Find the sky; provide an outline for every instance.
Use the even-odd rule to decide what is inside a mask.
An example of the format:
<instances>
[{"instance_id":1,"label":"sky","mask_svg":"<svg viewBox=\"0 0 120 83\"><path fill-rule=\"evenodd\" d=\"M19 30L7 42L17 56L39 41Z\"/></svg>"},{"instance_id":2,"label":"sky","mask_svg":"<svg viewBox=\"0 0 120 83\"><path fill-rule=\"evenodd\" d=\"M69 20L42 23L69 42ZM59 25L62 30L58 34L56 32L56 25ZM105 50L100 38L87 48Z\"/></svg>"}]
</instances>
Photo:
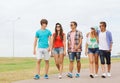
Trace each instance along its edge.
<instances>
[{"instance_id":1,"label":"sky","mask_svg":"<svg viewBox=\"0 0 120 83\"><path fill-rule=\"evenodd\" d=\"M56 23L58 22L62 24L65 33L66 33L70 31L70 23L71 21L75 21L79 24L78 25L77 29L81 31L82 31L84 37L83 42L83 49L84 50L85 44L86 39L85 37L86 33L90 31L90 27L95 26L99 26L99 22L102 21L106 21L107 23L107 29L112 32L114 42L113 46L112 55L116 55L116 54L120 53L120 42L119 44L120 38L120 22L119 24L120 16L120 0L0 0L0 57L12 57L13 55L13 30L14 32L14 49L15 57L33 57L33 53L32 55L33 49L33 44L35 33L40 27L39 21L43 18L46 18L49 22L48 27L47 27L52 33L54 32L55 24ZM84 51L83 51L82 54L83 57L84 55Z\"/></svg>"}]
</instances>

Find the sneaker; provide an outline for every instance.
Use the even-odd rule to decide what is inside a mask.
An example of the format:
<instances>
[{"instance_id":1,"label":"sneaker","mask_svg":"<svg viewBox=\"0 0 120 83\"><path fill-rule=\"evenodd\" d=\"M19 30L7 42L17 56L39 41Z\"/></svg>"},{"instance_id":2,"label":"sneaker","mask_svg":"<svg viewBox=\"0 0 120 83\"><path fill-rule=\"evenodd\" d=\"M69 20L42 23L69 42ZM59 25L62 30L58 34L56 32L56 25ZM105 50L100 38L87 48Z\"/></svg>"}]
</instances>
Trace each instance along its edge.
<instances>
[{"instance_id":1,"label":"sneaker","mask_svg":"<svg viewBox=\"0 0 120 83\"><path fill-rule=\"evenodd\" d=\"M98 74L95 74L94 77L98 77Z\"/></svg>"},{"instance_id":2,"label":"sneaker","mask_svg":"<svg viewBox=\"0 0 120 83\"><path fill-rule=\"evenodd\" d=\"M62 76L60 75L57 77L60 79L62 79Z\"/></svg>"},{"instance_id":3,"label":"sneaker","mask_svg":"<svg viewBox=\"0 0 120 83\"><path fill-rule=\"evenodd\" d=\"M40 77L37 73L34 77L35 81L36 80L40 79Z\"/></svg>"},{"instance_id":4,"label":"sneaker","mask_svg":"<svg viewBox=\"0 0 120 83\"><path fill-rule=\"evenodd\" d=\"M67 75L69 78L73 78L72 74L68 73Z\"/></svg>"},{"instance_id":5,"label":"sneaker","mask_svg":"<svg viewBox=\"0 0 120 83\"><path fill-rule=\"evenodd\" d=\"M104 78L106 78L106 74L104 72L101 77Z\"/></svg>"},{"instance_id":6,"label":"sneaker","mask_svg":"<svg viewBox=\"0 0 120 83\"><path fill-rule=\"evenodd\" d=\"M80 77L80 74L78 72L75 77L78 78Z\"/></svg>"},{"instance_id":7,"label":"sneaker","mask_svg":"<svg viewBox=\"0 0 120 83\"><path fill-rule=\"evenodd\" d=\"M46 74L44 77L44 79L48 79L48 75Z\"/></svg>"},{"instance_id":8,"label":"sneaker","mask_svg":"<svg viewBox=\"0 0 120 83\"><path fill-rule=\"evenodd\" d=\"M94 77L91 73L90 76L91 78L95 78Z\"/></svg>"},{"instance_id":9,"label":"sneaker","mask_svg":"<svg viewBox=\"0 0 120 83\"><path fill-rule=\"evenodd\" d=\"M111 73L109 71L107 74L108 77L111 77Z\"/></svg>"}]
</instances>

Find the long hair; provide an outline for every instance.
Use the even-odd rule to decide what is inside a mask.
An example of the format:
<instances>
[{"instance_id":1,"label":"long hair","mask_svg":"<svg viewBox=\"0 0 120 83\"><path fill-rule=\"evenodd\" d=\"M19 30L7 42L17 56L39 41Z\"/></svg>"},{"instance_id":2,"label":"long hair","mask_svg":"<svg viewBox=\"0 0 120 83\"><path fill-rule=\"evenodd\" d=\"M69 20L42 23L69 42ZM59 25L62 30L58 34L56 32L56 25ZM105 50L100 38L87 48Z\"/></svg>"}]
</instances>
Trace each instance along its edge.
<instances>
[{"instance_id":1,"label":"long hair","mask_svg":"<svg viewBox=\"0 0 120 83\"><path fill-rule=\"evenodd\" d=\"M96 38L98 42L98 35L95 29L94 30L93 32L90 32L90 37L92 38Z\"/></svg>"},{"instance_id":2,"label":"long hair","mask_svg":"<svg viewBox=\"0 0 120 83\"><path fill-rule=\"evenodd\" d=\"M61 24L60 23L56 23L55 28L54 41L55 41L57 36L59 35L62 41L63 39L63 29ZM60 27L60 34L58 34L57 27L58 24Z\"/></svg>"}]
</instances>

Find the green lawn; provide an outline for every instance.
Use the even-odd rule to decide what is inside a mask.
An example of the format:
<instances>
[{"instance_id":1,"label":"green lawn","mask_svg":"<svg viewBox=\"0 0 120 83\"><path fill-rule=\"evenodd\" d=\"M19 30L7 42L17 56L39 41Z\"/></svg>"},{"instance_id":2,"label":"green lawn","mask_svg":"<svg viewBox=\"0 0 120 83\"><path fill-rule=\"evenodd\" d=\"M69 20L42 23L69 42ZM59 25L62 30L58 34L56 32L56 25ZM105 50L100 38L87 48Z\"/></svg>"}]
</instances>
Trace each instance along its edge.
<instances>
[{"instance_id":1,"label":"green lawn","mask_svg":"<svg viewBox=\"0 0 120 83\"><path fill-rule=\"evenodd\" d=\"M36 62L35 64L36 60L37 59L31 58L0 58L0 83L11 83L13 81L28 79L32 79L35 73L35 68ZM50 65L49 74L54 74L58 73L57 68L55 66L54 60L52 57L50 60ZM82 68L88 68L88 59L86 58L82 58L81 60ZM69 61L67 57L65 57L64 64L64 72L67 72L68 70ZM42 61L41 66L41 75L44 75L44 61ZM112 62L120 62L120 58L112 58Z\"/></svg>"}]
</instances>

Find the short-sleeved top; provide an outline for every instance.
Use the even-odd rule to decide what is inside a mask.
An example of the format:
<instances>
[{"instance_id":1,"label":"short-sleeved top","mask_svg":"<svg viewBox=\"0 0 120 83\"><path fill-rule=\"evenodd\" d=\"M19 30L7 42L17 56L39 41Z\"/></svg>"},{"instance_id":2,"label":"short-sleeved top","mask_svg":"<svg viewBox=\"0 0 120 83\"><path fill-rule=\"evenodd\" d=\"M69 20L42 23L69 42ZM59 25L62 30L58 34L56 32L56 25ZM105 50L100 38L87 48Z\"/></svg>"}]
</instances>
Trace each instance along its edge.
<instances>
[{"instance_id":1,"label":"short-sleeved top","mask_svg":"<svg viewBox=\"0 0 120 83\"><path fill-rule=\"evenodd\" d=\"M38 39L38 48L48 48L49 46L48 42L49 44L49 37L52 35L50 31L47 29L43 30L41 29L37 31L35 37L39 38Z\"/></svg>"},{"instance_id":2,"label":"short-sleeved top","mask_svg":"<svg viewBox=\"0 0 120 83\"><path fill-rule=\"evenodd\" d=\"M71 35L72 31L71 31L67 34L68 46L68 52L81 52L82 50L82 45L76 50L71 48L72 46L71 47L72 43L71 39L72 41L71 37L72 39ZM81 32L77 30L76 29L75 34L72 34L75 36L73 37L74 39L73 43L74 41L74 46L78 45L79 43L79 39L82 38L83 40L83 37L82 32Z\"/></svg>"},{"instance_id":3,"label":"short-sleeved top","mask_svg":"<svg viewBox=\"0 0 120 83\"><path fill-rule=\"evenodd\" d=\"M96 38L91 38L90 35L87 37L87 40L88 48L99 48L99 46L98 42Z\"/></svg>"},{"instance_id":4,"label":"short-sleeved top","mask_svg":"<svg viewBox=\"0 0 120 83\"><path fill-rule=\"evenodd\" d=\"M64 47L63 41L60 36L59 37L58 35L54 41L53 46L53 48L57 48ZM54 39L55 38L55 32L53 35ZM65 35L63 32L63 37Z\"/></svg>"}]
</instances>

